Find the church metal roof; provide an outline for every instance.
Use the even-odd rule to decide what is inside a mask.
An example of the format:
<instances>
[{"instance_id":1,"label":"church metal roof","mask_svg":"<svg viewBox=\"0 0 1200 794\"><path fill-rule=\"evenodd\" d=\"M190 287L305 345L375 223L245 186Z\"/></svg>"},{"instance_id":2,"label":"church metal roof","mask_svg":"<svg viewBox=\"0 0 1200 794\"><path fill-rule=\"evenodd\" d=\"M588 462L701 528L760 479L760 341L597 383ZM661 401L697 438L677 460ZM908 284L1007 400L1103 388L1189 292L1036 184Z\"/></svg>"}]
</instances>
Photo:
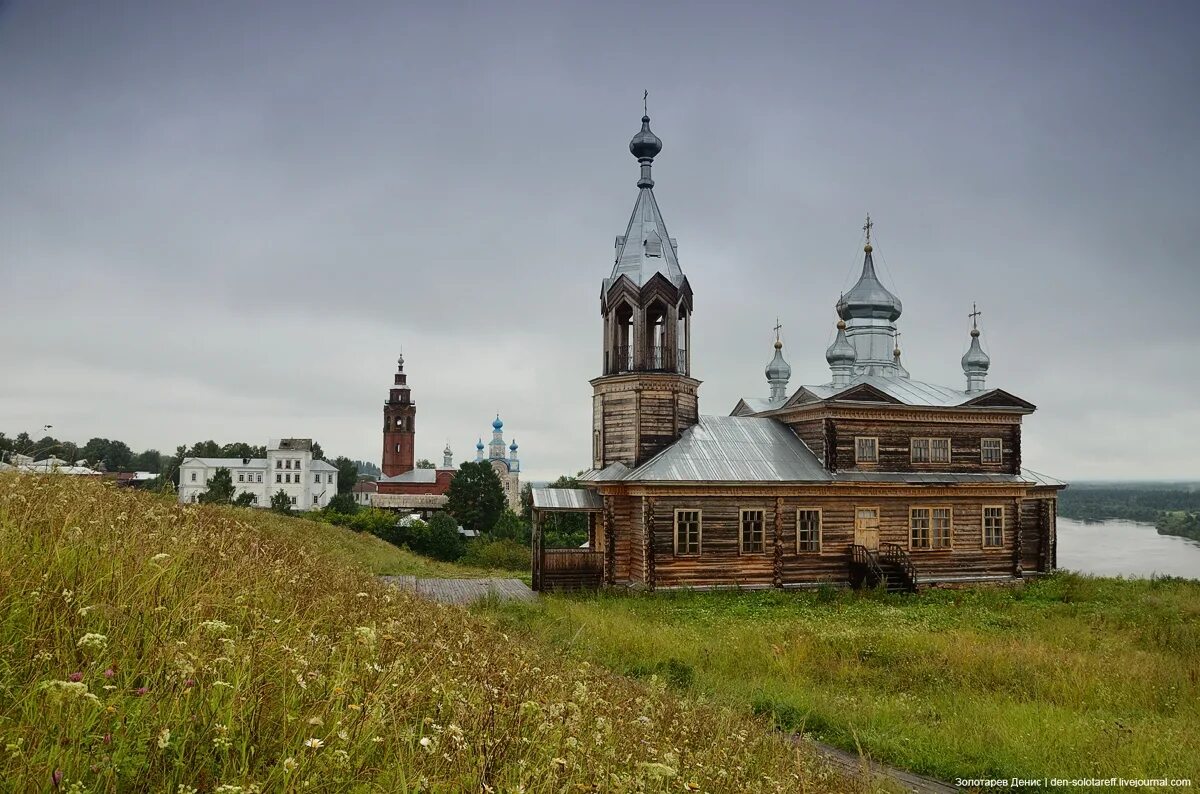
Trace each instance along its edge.
<instances>
[{"instance_id":1,"label":"church metal roof","mask_svg":"<svg viewBox=\"0 0 1200 794\"><path fill-rule=\"evenodd\" d=\"M737 416L701 416L697 424L685 430L679 440L624 477L624 481L825 482L831 481L831 475L803 442L785 425L775 419Z\"/></svg>"},{"instance_id":2,"label":"church metal roof","mask_svg":"<svg viewBox=\"0 0 1200 794\"><path fill-rule=\"evenodd\" d=\"M413 483L432 484L436 482L437 474L437 469L416 468L399 475L391 477L382 477L377 481L384 483Z\"/></svg>"},{"instance_id":3,"label":"church metal roof","mask_svg":"<svg viewBox=\"0 0 1200 794\"><path fill-rule=\"evenodd\" d=\"M861 375L856 377L846 386L836 386L829 384L801 386L799 390L806 391L818 400L827 400L834 399L840 394L863 384L871 386L905 405L928 407L956 407L978 398L987 391L966 392L967 391L906 378L876 375ZM801 400L794 404L801 404L805 401Z\"/></svg>"}]
</instances>

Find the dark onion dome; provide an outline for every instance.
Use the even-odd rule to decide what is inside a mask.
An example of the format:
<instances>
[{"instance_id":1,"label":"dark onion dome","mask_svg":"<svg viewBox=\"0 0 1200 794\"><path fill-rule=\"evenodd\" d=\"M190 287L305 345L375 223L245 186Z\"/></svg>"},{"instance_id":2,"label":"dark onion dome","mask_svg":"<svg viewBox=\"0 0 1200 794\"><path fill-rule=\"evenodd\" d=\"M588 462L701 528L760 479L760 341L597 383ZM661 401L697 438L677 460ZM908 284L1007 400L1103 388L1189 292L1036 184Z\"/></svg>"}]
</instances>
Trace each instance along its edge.
<instances>
[{"instance_id":1,"label":"dark onion dome","mask_svg":"<svg viewBox=\"0 0 1200 794\"><path fill-rule=\"evenodd\" d=\"M961 363L964 371L969 372L973 371L986 372L990 366L990 358L982 349L979 342L980 332L977 328L973 328L970 333L971 337L971 342L968 350L961 359Z\"/></svg>"},{"instance_id":2,"label":"dark onion dome","mask_svg":"<svg viewBox=\"0 0 1200 794\"><path fill-rule=\"evenodd\" d=\"M765 376L768 381L776 380L785 381L789 381L792 371L790 366L783 357L782 352L783 343L777 339L774 344L775 353L773 358L765 369Z\"/></svg>"},{"instance_id":3,"label":"dark onion dome","mask_svg":"<svg viewBox=\"0 0 1200 794\"><path fill-rule=\"evenodd\" d=\"M845 365L854 365L856 358L856 350L849 342L845 334L846 322L840 319L837 324L837 334L834 341L826 351L826 359L830 366Z\"/></svg>"},{"instance_id":4,"label":"dark onion dome","mask_svg":"<svg viewBox=\"0 0 1200 794\"><path fill-rule=\"evenodd\" d=\"M845 294L836 306L837 313L843 320L872 318L894 321L902 314L902 304L899 298L886 289L879 280L874 269L872 255L872 246L868 243L864 248L865 254L863 270L859 280L850 291Z\"/></svg>"},{"instance_id":5,"label":"dark onion dome","mask_svg":"<svg viewBox=\"0 0 1200 794\"><path fill-rule=\"evenodd\" d=\"M629 145L630 152L639 160L651 160L662 151L662 141L649 128L650 117L646 114L642 118L642 128L632 139Z\"/></svg>"}]
</instances>

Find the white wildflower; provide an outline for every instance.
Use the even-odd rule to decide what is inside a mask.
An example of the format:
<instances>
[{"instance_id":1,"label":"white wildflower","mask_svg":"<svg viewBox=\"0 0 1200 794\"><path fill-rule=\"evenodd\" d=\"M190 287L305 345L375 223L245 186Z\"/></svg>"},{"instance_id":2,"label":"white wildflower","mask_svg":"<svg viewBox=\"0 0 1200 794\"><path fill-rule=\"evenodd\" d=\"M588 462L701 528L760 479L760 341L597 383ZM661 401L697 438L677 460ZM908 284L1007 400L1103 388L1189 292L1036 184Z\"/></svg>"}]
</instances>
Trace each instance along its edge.
<instances>
[{"instance_id":1,"label":"white wildflower","mask_svg":"<svg viewBox=\"0 0 1200 794\"><path fill-rule=\"evenodd\" d=\"M289 774L298 767L297 761L292 757L288 757L281 763L285 774Z\"/></svg>"},{"instance_id":2,"label":"white wildflower","mask_svg":"<svg viewBox=\"0 0 1200 794\"><path fill-rule=\"evenodd\" d=\"M159 553L150 558L150 560L153 563L158 564L163 563L170 559L170 555L166 553Z\"/></svg>"},{"instance_id":3,"label":"white wildflower","mask_svg":"<svg viewBox=\"0 0 1200 794\"><path fill-rule=\"evenodd\" d=\"M319 749L324 746L324 742L320 739L314 737L308 739L304 741L304 746L311 749Z\"/></svg>"},{"instance_id":4,"label":"white wildflower","mask_svg":"<svg viewBox=\"0 0 1200 794\"><path fill-rule=\"evenodd\" d=\"M169 728L163 727L159 733L157 739L157 745L159 749L165 749L169 746L171 735Z\"/></svg>"},{"instance_id":5,"label":"white wildflower","mask_svg":"<svg viewBox=\"0 0 1200 794\"><path fill-rule=\"evenodd\" d=\"M87 633L77 641L77 647L83 650L94 650L99 651L105 649L107 642L107 638L105 635L96 633Z\"/></svg>"}]
</instances>

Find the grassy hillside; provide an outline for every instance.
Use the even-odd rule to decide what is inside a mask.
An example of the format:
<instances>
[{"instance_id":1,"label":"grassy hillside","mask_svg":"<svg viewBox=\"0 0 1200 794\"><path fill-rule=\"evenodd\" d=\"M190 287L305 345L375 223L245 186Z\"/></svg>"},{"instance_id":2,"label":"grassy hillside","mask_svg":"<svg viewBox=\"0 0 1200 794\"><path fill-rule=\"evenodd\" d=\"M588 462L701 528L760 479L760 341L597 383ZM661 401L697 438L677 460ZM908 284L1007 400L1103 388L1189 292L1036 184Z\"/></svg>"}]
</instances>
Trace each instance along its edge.
<instances>
[{"instance_id":1,"label":"grassy hillside","mask_svg":"<svg viewBox=\"0 0 1200 794\"><path fill-rule=\"evenodd\" d=\"M468 790L845 791L847 782L822 776L813 761L770 733L767 723L678 696L661 685L634 682L529 646L456 608L436 606L378 584L370 573L407 564L402 553L334 528L250 511L177 505L152 496L64 476L39 477L0 475L0 766L0 780L18 790L179 792Z\"/></svg>"},{"instance_id":2,"label":"grassy hillside","mask_svg":"<svg viewBox=\"0 0 1200 794\"><path fill-rule=\"evenodd\" d=\"M859 747L891 764L942 778L1116 776L1137 778L1200 776L1200 582L1098 579L1061 575L1017 590L932 591L913 597L844 593L660 593L648 596L551 597L538 606L506 605L488 607L504 631L524 631L575 658L597 662L624 674L665 676L683 693L701 692L722 702L772 716L784 729L809 732L849 750Z\"/></svg>"}]
</instances>

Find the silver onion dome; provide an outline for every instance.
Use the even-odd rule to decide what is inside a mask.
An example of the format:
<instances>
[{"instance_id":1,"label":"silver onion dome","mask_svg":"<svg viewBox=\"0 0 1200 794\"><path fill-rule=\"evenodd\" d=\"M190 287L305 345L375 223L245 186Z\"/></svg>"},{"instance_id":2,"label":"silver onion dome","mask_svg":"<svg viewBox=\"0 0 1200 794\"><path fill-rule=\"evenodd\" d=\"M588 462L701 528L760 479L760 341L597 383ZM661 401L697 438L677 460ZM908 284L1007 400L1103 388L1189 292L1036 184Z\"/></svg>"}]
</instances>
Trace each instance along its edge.
<instances>
[{"instance_id":1,"label":"silver onion dome","mask_svg":"<svg viewBox=\"0 0 1200 794\"><path fill-rule=\"evenodd\" d=\"M651 160L662 151L662 141L649 128L650 119L648 115L643 115L641 129L632 139L629 145L630 152L639 160Z\"/></svg>"},{"instance_id":2,"label":"silver onion dome","mask_svg":"<svg viewBox=\"0 0 1200 794\"><path fill-rule=\"evenodd\" d=\"M782 342L777 340L774 344L775 353L773 358L765 368L765 374L768 381L777 380L786 381L790 379L792 371L790 366L783 357L782 352Z\"/></svg>"},{"instance_id":3,"label":"silver onion dome","mask_svg":"<svg viewBox=\"0 0 1200 794\"><path fill-rule=\"evenodd\" d=\"M837 326L837 334L834 341L826 352L826 359L830 366L843 365L847 364L852 365L856 359L856 351L847 338L845 332L846 324L844 320L839 319Z\"/></svg>"},{"instance_id":4,"label":"silver onion dome","mask_svg":"<svg viewBox=\"0 0 1200 794\"><path fill-rule=\"evenodd\" d=\"M976 327L970 331L971 341L969 349L963 356L961 361L964 372L986 372L990 366L990 357L981 349L979 338L981 333Z\"/></svg>"},{"instance_id":5,"label":"silver onion dome","mask_svg":"<svg viewBox=\"0 0 1200 794\"><path fill-rule=\"evenodd\" d=\"M837 313L843 320L872 318L894 321L902 314L902 302L881 284L875 272L872 256L872 247L869 243L864 247L865 255L862 273L857 283L839 301L836 307Z\"/></svg>"}]
</instances>

